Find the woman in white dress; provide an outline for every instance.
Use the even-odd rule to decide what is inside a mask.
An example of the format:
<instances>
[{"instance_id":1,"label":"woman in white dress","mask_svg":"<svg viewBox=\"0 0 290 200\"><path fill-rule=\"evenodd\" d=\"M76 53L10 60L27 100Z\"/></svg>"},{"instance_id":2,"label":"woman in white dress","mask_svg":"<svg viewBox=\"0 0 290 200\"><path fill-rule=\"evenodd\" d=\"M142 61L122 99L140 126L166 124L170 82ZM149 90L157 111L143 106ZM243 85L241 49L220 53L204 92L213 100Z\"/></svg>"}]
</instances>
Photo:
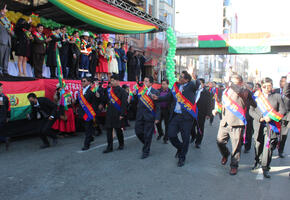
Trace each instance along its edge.
<instances>
[{"instance_id":1,"label":"woman in white dress","mask_svg":"<svg viewBox=\"0 0 290 200\"><path fill-rule=\"evenodd\" d=\"M110 78L112 74L112 73L117 74L119 73L118 68L118 63L116 57L115 51L113 47L112 49L112 44L109 42L108 41L106 52L109 58L108 66L109 76L109 80Z\"/></svg>"}]
</instances>

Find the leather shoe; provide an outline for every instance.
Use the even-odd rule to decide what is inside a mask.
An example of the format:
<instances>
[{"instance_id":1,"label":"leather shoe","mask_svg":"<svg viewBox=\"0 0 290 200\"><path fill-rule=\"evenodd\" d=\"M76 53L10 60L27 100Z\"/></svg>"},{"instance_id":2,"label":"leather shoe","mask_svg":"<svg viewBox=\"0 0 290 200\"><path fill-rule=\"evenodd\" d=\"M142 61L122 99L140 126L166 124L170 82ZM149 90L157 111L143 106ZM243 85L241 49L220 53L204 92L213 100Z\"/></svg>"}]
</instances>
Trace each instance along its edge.
<instances>
[{"instance_id":1,"label":"leather shoe","mask_svg":"<svg viewBox=\"0 0 290 200\"><path fill-rule=\"evenodd\" d=\"M181 159L181 157L178 162L177 166L180 167L184 166L185 162L185 159Z\"/></svg>"},{"instance_id":2,"label":"leather shoe","mask_svg":"<svg viewBox=\"0 0 290 200\"><path fill-rule=\"evenodd\" d=\"M160 140L162 136L163 135L159 135L157 138L157 140Z\"/></svg>"},{"instance_id":3,"label":"leather shoe","mask_svg":"<svg viewBox=\"0 0 290 200\"><path fill-rule=\"evenodd\" d=\"M104 153L108 153L113 152L113 149L107 148L107 149L102 152Z\"/></svg>"},{"instance_id":4,"label":"leather shoe","mask_svg":"<svg viewBox=\"0 0 290 200\"><path fill-rule=\"evenodd\" d=\"M263 174L265 178L271 178L270 173L269 175L269 171L263 171Z\"/></svg>"},{"instance_id":5,"label":"leather shoe","mask_svg":"<svg viewBox=\"0 0 290 200\"><path fill-rule=\"evenodd\" d=\"M191 143L193 143L195 140L192 136L190 142Z\"/></svg>"},{"instance_id":6,"label":"leather shoe","mask_svg":"<svg viewBox=\"0 0 290 200\"><path fill-rule=\"evenodd\" d=\"M244 152L245 154L249 153L249 150L245 149Z\"/></svg>"},{"instance_id":7,"label":"leather shoe","mask_svg":"<svg viewBox=\"0 0 290 200\"><path fill-rule=\"evenodd\" d=\"M124 145L120 145L118 148L118 150L123 150L124 149Z\"/></svg>"},{"instance_id":8,"label":"leather shoe","mask_svg":"<svg viewBox=\"0 0 290 200\"><path fill-rule=\"evenodd\" d=\"M200 149L200 145L199 144L195 144L195 147L198 149Z\"/></svg>"},{"instance_id":9,"label":"leather shoe","mask_svg":"<svg viewBox=\"0 0 290 200\"><path fill-rule=\"evenodd\" d=\"M147 154L142 154L141 159L145 159L150 155Z\"/></svg>"},{"instance_id":10,"label":"leather shoe","mask_svg":"<svg viewBox=\"0 0 290 200\"><path fill-rule=\"evenodd\" d=\"M281 158L285 158L286 157L282 154L284 153L279 153L279 157Z\"/></svg>"},{"instance_id":11,"label":"leather shoe","mask_svg":"<svg viewBox=\"0 0 290 200\"><path fill-rule=\"evenodd\" d=\"M57 145L58 141L57 138L54 138L52 141L53 145Z\"/></svg>"},{"instance_id":12,"label":"leather shoe","mask_svg":"<svg viewBox=\"0 0 290 200\"><path fill-rule=\"evenodd\" d=\"M83 146L82 151L85 151L89 149L89 147L84 147Z\"/></svg>"},{"instance_id":13,"label":"leather shoe","mask_svg":"<svg viewBox=\"0 0 290 200\"><path fill-rule=\"evenodd\" d=\"M231 168L230 173L230 175L236 175L238 170L236 169L238 168Z\"/></svg>"},{"instance_id":14,"label":"leather shoe","mask_svg":"<svg viewBox=\"0 0 290 200\"><path fill-rule=\"evenodd\" d=\"M49 148L51 146L48 144L44 144L40 146L40 150L41 149Z\"/></svg>"},{"instance_id":15,"label":"leather shoe","mask_svg":"<svg viewBox=\"0 0 290 200\"><path fill-rule=\"evenodd\" d=\"M181 153L181 150L177 150L176 155L175 153L175 158L178 158L180 153Z\"/></svg>"},{"instance_id":16,"label":"leather shoe","mask_svg":"<svg viewBox=\"0 0 290 200\"><path fill-rule=\"evenodd\" d=\"M254 167L253 165L252 170L256 170L260 168L261 168L261 164L257 162L255 162Z\"/></svg>"},{"instance_id":17,"label":"leather shoe","mask_svg":"<svg viewBox=\"0 0 290 200\"><path fill-rule=\"evenodd\" d=\"M228 156L224 157L223 157L221 161L221 164L224 165L226 164L228 160Z\"/></svg>"},{"instance_id":18,"label":"leather shoe","mask_svg":"<svg viewBox=\"0 0 290 200\"><path fill-rule=\"evenodd\" d=\"M6 138L5 145L6 151L10 150L9 149L10 143L10 138Z\"/></svg>"}]
</instances>

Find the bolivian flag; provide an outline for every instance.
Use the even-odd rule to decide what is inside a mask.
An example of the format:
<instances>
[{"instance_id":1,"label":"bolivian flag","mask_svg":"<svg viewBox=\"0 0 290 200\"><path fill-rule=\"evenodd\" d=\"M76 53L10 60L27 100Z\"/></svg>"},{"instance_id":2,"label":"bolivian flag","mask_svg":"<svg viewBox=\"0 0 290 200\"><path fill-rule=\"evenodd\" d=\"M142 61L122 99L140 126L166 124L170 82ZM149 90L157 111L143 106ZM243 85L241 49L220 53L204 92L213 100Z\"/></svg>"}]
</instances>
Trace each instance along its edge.
<instances>
[{"instance_id":1,"label":"bolivian flag","mask_svg":"<svg viewBox=\"0 0 290 200\"><path fill-rule=\"evenodd\" d=\"M28 112L29 113L30 111L30 103L27 98L28 93L34 93L39 97L44 97L45 95L45 90L43 82L43 80L38 80L34 81L15 81L11 82L5 81L0 81L3 85L3 93L8 96L11 106L11 121L25 119Z\"/></svg>"}]
</instances>

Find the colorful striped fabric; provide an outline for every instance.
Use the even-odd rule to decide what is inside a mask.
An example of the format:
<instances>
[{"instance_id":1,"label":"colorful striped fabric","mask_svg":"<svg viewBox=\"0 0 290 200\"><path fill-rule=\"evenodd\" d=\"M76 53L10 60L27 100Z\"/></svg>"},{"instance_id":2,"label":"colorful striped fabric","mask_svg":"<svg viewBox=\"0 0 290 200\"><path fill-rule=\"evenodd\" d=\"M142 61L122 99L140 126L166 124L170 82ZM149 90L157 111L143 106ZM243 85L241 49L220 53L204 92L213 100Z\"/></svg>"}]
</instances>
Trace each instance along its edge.
<instances>
[{"instance_id":1,"label":"colorful striped fabric","mask_svg":"<svg viewBox=\"0 0 290 200\"><path fill-rule=\"evenodd\" d=\"M48 0L53 4L69 14L90 25L116 33L129 34L145 33L153 30L157 30L158 28L157 26L120 9L106 3L100 0Z\"/></svg>"},{"instance_id":2,"label":"colorful striped fabric","mask_svg":"<svg viewBox=\"0 0 290 200\"><path fill-rule=\"evenodd\" d=\"M199 35L198 38L199 47L202 48L213 48L222 47L226 47L226 40L227 36L225 35Z\"/></svg>"}]
</instances>

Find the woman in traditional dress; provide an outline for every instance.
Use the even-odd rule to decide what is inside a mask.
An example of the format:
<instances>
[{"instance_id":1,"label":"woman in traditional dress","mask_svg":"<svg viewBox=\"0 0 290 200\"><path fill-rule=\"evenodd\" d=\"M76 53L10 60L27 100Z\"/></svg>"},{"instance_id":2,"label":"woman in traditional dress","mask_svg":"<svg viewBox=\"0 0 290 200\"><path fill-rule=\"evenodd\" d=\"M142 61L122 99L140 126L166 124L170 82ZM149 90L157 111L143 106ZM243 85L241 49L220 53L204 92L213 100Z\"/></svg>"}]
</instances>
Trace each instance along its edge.
<instances>
[{"instance_id":1,"label":"woman in traditional dress","mask_svg":"<svg viewBox=\"0 0 290 200\"><path fill-rule=\"evenodd\" d=\"M105 76L108 72L108 63L106 51L104 49L102 45L102 43L100 40L98 43L98 66L96 68L96 72L99 80L101 80L103 76L104 78Z\"/></svg>"},{"instance_id":2,"label":"woman in traditional dress","mask_svg":"<svg viewBox=\"0 0 290 200\"><path fill-rule=\"evenodd\" d=\"M116 58L116 54L114 48L112 48L112 44L109 42L108 42L106 51L109 59L108 65L109 75L109 81L112 74L117 74L119 73L118 68L118 62Z\"/></svg>"}]
</instances>

